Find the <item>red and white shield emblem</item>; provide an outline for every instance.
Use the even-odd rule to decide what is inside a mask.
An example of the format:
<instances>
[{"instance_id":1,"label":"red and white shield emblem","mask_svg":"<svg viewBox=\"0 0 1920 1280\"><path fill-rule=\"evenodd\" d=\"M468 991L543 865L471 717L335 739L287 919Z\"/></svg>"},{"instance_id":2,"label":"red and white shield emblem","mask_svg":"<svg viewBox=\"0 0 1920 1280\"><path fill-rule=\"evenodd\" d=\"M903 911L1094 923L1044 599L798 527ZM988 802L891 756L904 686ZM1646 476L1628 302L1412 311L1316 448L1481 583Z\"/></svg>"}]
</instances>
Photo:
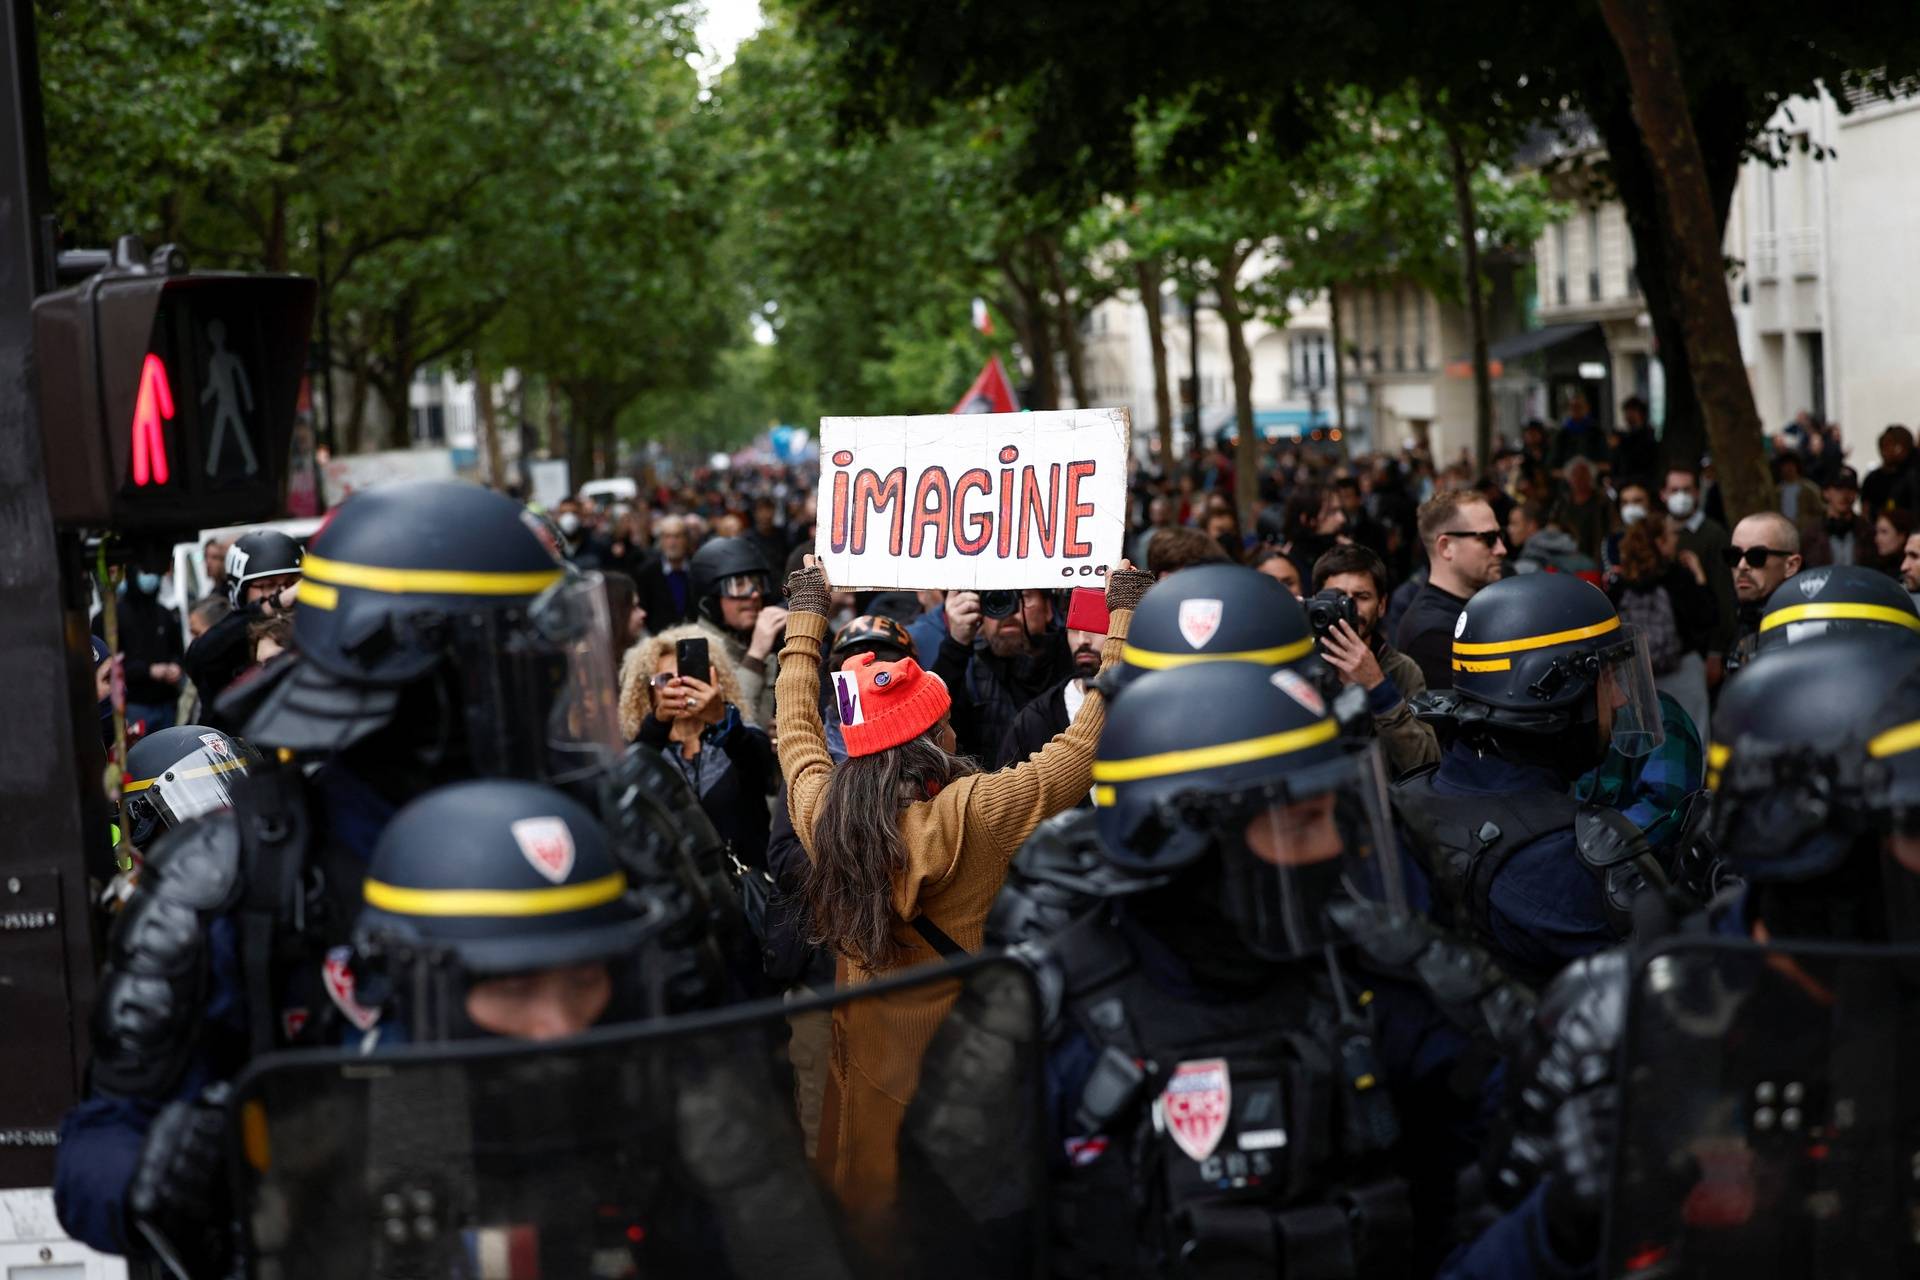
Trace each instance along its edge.
<instances>
[{"instance_id":1,"label":"red and white shield emblem","mask_svg":"<svg viewBox=\"0 0 1920 1280\"><path fill-rule=\"evenodd\" d=\"M1214 1152L1226 1130L1231 1106L1230 1078L1226 1059L1211 1059L1180 1063L1161 1096L1160 1103L1165 1122L1176 1143L1195 1162L1203 1161Z\"/></svg>"},{"instance_id":2,"label":"red and white shield emblem","mask_svg":"<svg viewBox=\"0 0 1920 1280\"><path fill-rule=\"evenodd\" d=\"M514 821L510 826L511 834L530 865L544 877L555 884L563 883L573 868L575 857L575 849L571 834L564 820L557 817L526 818Z\"/></svg>"},{"instance_id":3,"label":"red and white shield emblem","mask_svg":"<svg viewBox=\"0 0 1920 1280\"><path fill-rule=\"evenodd\" d=\"M1185 600L1180 603L1177 616L1177 626L1183 638L1196 650L1200 649L1216 634L1221 621L1223 610L1222 600L1198 598Z\"/></svg>"},{"instance_id":4,"label":"red and white shield emblem","mask_svg":"<svg viewBox=\"0 0 1920 1280\"><path fill-rule=\"evenodd\" d=\"M334 1004L359 1031L368 1031L379 1019L379 1011L359 1004L355 998L355 982L350 966L351 950L346 947L335 947L328 952L323 964L322 979L327 994Z\"/></svg>"},{"instance_id":5,"label":"red and white shield emblem","mask_svg":"<svg viewBox=\"0 0 1920 1280\"><path fill-rule=\"evenodd\" d=\"M210 756L228 758L229 754L227 742L222 736L216 733L197 735Z\"/></svg>"}]
</instances>

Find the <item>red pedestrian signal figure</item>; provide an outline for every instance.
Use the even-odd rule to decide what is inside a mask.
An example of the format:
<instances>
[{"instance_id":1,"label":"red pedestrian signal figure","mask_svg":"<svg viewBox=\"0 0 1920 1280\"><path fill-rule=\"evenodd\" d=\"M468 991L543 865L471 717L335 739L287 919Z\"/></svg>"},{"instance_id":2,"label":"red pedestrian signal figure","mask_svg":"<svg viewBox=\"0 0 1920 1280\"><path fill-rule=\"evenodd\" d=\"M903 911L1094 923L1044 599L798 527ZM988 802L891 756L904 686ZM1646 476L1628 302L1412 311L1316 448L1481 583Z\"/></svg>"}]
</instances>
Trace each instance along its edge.
<instances>
[{"instance_id":1,"label":"red pedestrian signal figure","mask_svg":"<svg viewBox=\"0 0 1920 1280\"><path fill-rule=\"evenodd\" d=\"M142 367L132 427L132 476L135 486L166 485L170 479L163 424L174 416L174 404L165 365L157 355L148 352Z\"/></svg>"}]
</instances>

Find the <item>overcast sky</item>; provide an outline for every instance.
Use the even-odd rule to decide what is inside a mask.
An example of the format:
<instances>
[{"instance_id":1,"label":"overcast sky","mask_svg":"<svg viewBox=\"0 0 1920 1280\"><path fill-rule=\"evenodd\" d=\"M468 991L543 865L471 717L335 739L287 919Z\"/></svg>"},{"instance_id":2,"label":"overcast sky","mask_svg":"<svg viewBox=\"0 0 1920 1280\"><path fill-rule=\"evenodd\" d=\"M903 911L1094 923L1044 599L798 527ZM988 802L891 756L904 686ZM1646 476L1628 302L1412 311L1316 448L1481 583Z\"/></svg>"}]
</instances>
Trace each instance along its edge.
<instances>
[{"instance_id":1,"label":"overcast sky","mask_svg":"<svg viewBox=\"0 0 1920 1280\"><path fill-rule=\"evenodd\" d=\"M760 0L703 0L705 15L699 27L700 40L709 57L701 68L703 77L709 80L720 72L732 59L738 45L753 34L761 26Z\"/></svg>"}]
</instances>

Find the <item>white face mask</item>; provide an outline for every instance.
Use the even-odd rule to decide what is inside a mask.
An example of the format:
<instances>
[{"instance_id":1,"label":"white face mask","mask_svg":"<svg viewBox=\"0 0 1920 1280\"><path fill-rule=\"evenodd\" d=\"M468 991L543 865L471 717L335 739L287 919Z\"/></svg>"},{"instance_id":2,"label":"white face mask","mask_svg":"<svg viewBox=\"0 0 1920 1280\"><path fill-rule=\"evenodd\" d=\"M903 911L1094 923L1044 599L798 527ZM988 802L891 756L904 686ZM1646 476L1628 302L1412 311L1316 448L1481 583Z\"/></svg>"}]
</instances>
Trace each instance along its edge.
<instances>
[{"instance_id":1,"label":"white face mask","mask_svg":"<svg viewBox=\"0 0 1920 1280\"><path fill-rule=\"evenodd\" d=\"M572 512L560 514L557 519L557 523L562 532L570 537L580 529L580 518Z\"/></svg>"},{"instance_id":2,"label":"white face mask","mask_svg":"<svg viewBox=\"0 0 1920 1280\"><path fill-rule=\"evenodd\" d=\"M1621 505L1620 512L1623 523L1630 525L1638 522L1644 519L1648 513L1646 505L1638 503L1630 503Z\"/></svg>"},{"instance_id":3,"label":"white face mask","mask_svg":"<svg viewBox=\"0 0 1920 1280\"><path fill-rule=\"evenodd\" d=\"M1667 496L1666 505L1669 513L1675 517L1684 520L1691 516L1695 508L1695 495L1690 491L1677 491Z\"/></svg>"}]
</instances>

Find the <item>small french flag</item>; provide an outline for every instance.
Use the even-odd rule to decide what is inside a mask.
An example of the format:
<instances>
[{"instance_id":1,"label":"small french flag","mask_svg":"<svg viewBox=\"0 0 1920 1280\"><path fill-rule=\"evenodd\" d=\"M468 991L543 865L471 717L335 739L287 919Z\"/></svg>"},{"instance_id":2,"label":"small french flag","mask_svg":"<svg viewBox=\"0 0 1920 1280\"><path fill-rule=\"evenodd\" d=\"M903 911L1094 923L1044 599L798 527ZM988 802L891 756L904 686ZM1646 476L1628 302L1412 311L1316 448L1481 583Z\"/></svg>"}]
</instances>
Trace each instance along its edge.
<instances>
[{"instance_id":1,"label":"small french flag","mask_svg":"<svg viewBox=\"0 0 1920 1280\"><path fill-rule=\"evenodd\" d=\"M975 297L972 300L972 323L974 328L983 335L991 336L995 330L987 304L983 298Z\"/></svg>"},{"instance_id":2,"label":"small french flag","mask_svg":"<svg viewBox=\"0 0 1920 1280\"><path fill-rule=\"evenodd\" d=\"M471 1228L462 1232L471 1275L477 1280L540 1280L538 1228L530 1224Z\"/></svg>"}]
</instances>

